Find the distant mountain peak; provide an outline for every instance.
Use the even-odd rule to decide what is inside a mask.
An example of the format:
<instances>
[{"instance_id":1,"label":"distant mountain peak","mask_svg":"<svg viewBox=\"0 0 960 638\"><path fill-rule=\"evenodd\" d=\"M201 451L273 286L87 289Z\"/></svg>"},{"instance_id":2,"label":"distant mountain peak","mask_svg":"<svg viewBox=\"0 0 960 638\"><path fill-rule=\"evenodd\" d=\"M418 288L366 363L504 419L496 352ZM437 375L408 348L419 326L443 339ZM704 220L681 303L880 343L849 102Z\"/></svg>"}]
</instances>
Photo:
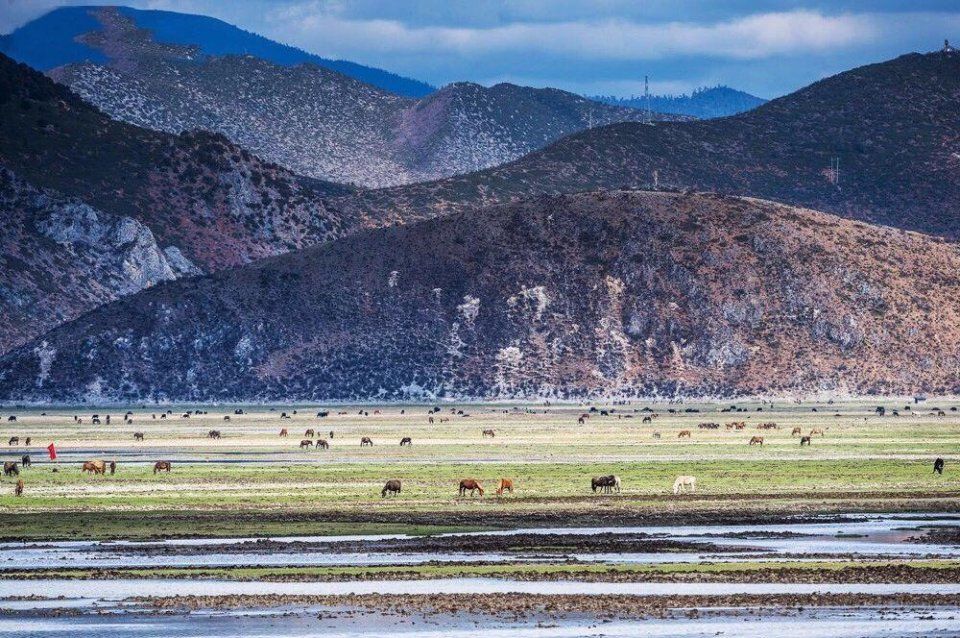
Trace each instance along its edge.
<instances>
[{"instance_id":1,"label":"distant mountain peak","mask_svg":"<svg viewBox=\"0 0 960 638\"><path fill-rule=\"evenodd\" d=\"M766 103L766 100L724 85L696 88L690 95L650 95L649 105L652 111L686 115L702 119L728 116L744 112ZM598 96L591 99L610 104L643 109L647 107L647 100L642 96L632 96L628 98L621 98L610 96Z\"/></svg>"}]
</instances>

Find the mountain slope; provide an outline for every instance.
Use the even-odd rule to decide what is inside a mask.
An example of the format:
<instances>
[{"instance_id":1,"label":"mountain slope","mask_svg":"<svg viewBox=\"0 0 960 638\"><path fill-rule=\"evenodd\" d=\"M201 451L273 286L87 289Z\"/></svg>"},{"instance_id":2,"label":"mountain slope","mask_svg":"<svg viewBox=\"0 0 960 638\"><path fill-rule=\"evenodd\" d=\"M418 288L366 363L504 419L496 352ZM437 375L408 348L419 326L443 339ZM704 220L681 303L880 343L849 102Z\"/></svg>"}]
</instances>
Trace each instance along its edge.
<instances>
[{"instance_id":1,"label":"mountain slope","mask_svg":"<svg viewBox=\"0 0 960 638\"><path fill-rule=\"evenodd\" d=\"M405 226L377 230L207 277L162 284L62 326L0 360L0 399L53 401L210 400L385 400L448 397L503 397L686 394L726 395L822 391L866 393L955 392L960 338L960 250L952 243L762 201L728 197L623 191L542 198Z\"/></svg>"},{"instance_id":2,"label":"mountain slope","mask_svg":"<svg viewBox=\"0 0 960 638\"><path fill-rule=\"evenodd\" d=\"M411 97L422 97L435 90L431 85L379 69L341 60L326 59L243 30L211 17L154 10L140 10L127 7L115 7L116 11L140 28L152 31L162 43L197 46L202 54L211 56L250 55L285 66L309 63L340 73L396 94ZM11 34L0 36L0 52L42 71L68 64L84 62L106 62L106 56L77 40L84 34L97 29L99 25L92 12L99 11L98 7L75 6L58 8L17 29Z\"/></svg>"},{"instance_id":3,"label":"mountain slope","mask_svg":"<svg viewBox=\"0 0 960 638\"><path fill-rule=\"evenodd\" d=\"M3 309L0 325L0 353L7 350L95 307L161 282L200 272L174 246L160 247L150 229L134 219L110 215L76 200L70 200L34 188L10 172L0 168L0 244L0 305Z\"/></svg>"},{"instance_id":4,"label":"mountain slope","mask_svg":"<svg viewBox=\"0 0 960 638\"><path fill-rule=\"evenodd\" d=\"M767 102L765 99L725 86L718 86L698 89L689 95L669 96L650 96L649 109L659 112L690 116L700 119L707 119L738 114L755 108ZM611 96L595 96L594 100L613 105L641 109L647 108L647 100L643 97L619 98Z\"/></svg>"},{"instance_id":5,"label":"mountain slope","mask_svg":"<svg viewBox=\"0 0 960 638\"><path fill-rule=\"evenodd\" d=\"M370 192L342 204L407 219L446 213L457 208L501 202L531 194L636 186L703 190L752 195L831 212L838 215L956 238L960 237L960 79L960 54L913 54L839 74L743 114L715 120L659 123L655 126L627 123L602 127L571 136L509 164L473 174L422 184ZM834 183L830 169L832 158L840 158L840 183Z\"/></svg>"},{"instance_id":6,"label":"mountain slope","mask_svg":"<svg viewBox=\"0 0 960 638\"><path fill-rule=\"evenodd\" d=\"M98 25L77 38L104 56L108 62L76 63L52 69L49 74L113 117L139 126L175 133L197 129L219 132L257 155L308 176L371 186L396 185L462 173L508 162L573 132L595 125L642 119L643 113L633 109L603 105L566 92L502 85L489 88L467 83L454 84L418 100L406 99L315 64L282 65L254 55L208 56L197 45L170 43L163 33L155 35L121 9L87 9ZM180 16L183 21L196 16Z\"/></svg>"},{"instance_id":7,"label":"mountain slope","mask_svg":"<svg viewBox=\"0 0 960 638\"><path fill-rule=\"evenodd\" d=\"M0 56L0 163L28 182L79 199L109 214L132 217L147 225L164 245L177 245L191 261L206 270L236 265L336 236L343 230L343 221L323 209L322 197L349 192L344 188L303 179L259 159L221 137L207 133L192 133L176 136L154 132L112 120L84 102L65 88L27 67Z\"/></svg>"}]
</instances>

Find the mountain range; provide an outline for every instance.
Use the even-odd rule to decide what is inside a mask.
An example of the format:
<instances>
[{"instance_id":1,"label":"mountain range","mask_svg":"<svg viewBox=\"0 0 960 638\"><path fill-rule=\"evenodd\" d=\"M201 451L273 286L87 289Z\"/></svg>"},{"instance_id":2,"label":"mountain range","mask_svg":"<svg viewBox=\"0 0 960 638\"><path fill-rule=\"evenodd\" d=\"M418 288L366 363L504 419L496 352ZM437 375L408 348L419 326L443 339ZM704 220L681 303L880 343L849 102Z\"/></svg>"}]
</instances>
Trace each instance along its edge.
<instances>
[{"instance_id":1,"label":"mountain range","mask_svg":"<svg viewBox=\"0 0 960 638\"><path fill-rule=\"evenodd\" d=\"M218 46L206 28L207 18L160 12L136 12L117 7L81 8L88 25L72 39L98 54L94 59L81 58L49 69L48 74L112 117L147 128L176 134L197 129L216 132L263 158L310 177L375 187L409 183L477 170L510 161L571 133L612 122L644 120L644 113L632 108L602 104L564 91L501 84L488 88L469 83L455 83L413 100L338 71L328 64L305 58L294 64L282 64L261 47ZM180 24L196 18L200 26ZM657 113L656 119L680 119ZM240 50L256 52L238 55L231 52ZM245 33L235 28L237 41ZM40 29L34 22L27 30Z\"/></svg>"},{"instance_id":2,"label":"mountain range","mask_svg":"<svg viewBox=\"0 0 960 638\"><path fill-rule=\"evenodd\" d=\"M91 312L0 359L0 397L22 400L102 403L140 401L291 401L433 400L437 398L584 398L598 396L726 396L820 392L855 393L955 392L960 340L960 253L956 245L931 238L759 200L725 196L618 191L538 198L413 224L370 231L210 276L164 283Z\"/></svg>"},{"instance_id":3,"label":"mountain range","mask_svg":"<svg viewBox=\"0 0 960 638\"><path fill-rule=\"evenodd\" d=\"M594 100L612 105L640 109L648 109L658 112L686 115L701 119L707 119L732 115L751 110L766 103L765 99L725 86L699 88L688 95L652 95L648 99L643 96L633 96L626 98L611 96L593 96Z\"/></svg>"}]
</instances>

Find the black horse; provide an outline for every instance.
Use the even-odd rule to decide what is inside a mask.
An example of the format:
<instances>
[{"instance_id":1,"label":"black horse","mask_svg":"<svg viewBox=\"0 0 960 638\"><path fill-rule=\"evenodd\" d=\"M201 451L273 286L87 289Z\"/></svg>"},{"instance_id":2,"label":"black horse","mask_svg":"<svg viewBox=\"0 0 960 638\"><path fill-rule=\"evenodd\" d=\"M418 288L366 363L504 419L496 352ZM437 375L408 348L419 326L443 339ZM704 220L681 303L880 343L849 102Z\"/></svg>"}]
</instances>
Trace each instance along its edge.
<instances>
[{"instance_id":1,"label":"black horse","mask_svg":"<svg viewBox=\"0 0 960 638\"><path fill-rule=\"evenodd\" d=\"M934 463L933 469L935 473L942 475L943 473L945 463L943 458L938 457Z\"/></svg>"}]
</instances>

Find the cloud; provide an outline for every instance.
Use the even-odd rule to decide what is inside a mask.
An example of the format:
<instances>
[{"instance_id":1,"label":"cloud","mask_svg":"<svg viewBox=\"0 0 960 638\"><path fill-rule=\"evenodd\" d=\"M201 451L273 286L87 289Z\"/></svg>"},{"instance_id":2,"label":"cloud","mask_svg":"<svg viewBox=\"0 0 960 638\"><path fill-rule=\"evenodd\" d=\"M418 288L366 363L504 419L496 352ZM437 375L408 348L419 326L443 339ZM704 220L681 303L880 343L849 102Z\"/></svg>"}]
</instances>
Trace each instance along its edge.
<instances>
[{"instance_id":1,"label":"cloud","mask_svg":"<svg viewBox=\"0 0 960 638\"><path fill-rule=\"evenodd\" d=\"M437 26L413 27L396 20L363 20L345 19L336 11L325 10L326 5L309 4L284 7L268 16L270 32L281 32L300 46L332 52L365 54L426 53L463 57L506 53L548 55L598 60L654 60L678 56L706 56L744 60L860 45L879 36L875 23L868 17L852 14L827 16L810 10L760 14L709 24L678 22L646 24L617 19L589 22L528 22L481 28Z\"/></svg>"}]
</instances>

